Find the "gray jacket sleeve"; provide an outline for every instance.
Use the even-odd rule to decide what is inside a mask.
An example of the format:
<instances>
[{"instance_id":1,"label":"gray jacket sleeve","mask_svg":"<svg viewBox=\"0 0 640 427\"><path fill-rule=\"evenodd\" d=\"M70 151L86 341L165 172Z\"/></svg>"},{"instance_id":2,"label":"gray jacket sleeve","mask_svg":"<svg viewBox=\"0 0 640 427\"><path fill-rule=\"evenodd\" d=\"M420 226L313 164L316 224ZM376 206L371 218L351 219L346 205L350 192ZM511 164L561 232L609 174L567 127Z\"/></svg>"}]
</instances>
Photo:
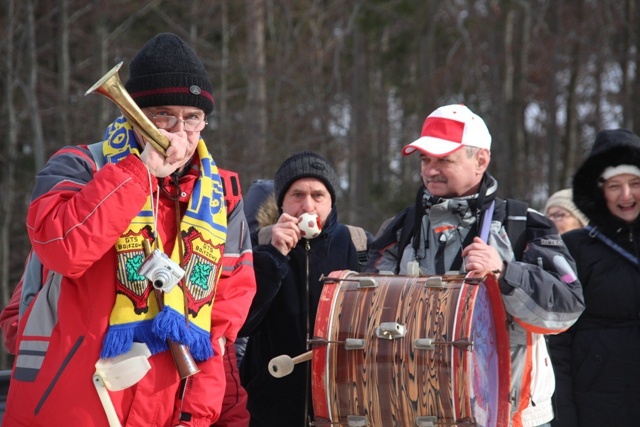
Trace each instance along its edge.
<instances>
[{"instance_id":1,"label":"gray jacket sleeve","mask_svg":"<svg viewBox=\"0 0 640 427\"><path fill-rule=\"evenodd\" d=\"M546 334L556 334L568 329L578 318L585 308L581 284L577 278L575 263L552 223L540 213L529 209L527 216L527 245L521 261L505 262L505 270L499 281L506 311L516 319L523 327L531 332Z\"/></svg>"}]
</instances>

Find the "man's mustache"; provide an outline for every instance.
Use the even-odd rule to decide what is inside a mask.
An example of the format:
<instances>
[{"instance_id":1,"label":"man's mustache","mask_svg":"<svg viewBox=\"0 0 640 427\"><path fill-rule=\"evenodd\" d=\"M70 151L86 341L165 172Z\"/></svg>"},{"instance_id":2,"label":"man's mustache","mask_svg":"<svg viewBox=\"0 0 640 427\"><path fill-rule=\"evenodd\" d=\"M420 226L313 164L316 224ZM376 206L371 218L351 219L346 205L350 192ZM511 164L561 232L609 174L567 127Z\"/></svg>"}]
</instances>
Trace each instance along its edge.
<instances>
[{"instance_id":1,"label":"man's mustache","mask_svg":"<svg viewBox=\"0 0 640 427\"><path fill-rule=\"evenodd\" d=\"M436 176L432 177L425 177L425 182L428 183L447 183L448 181L446 177L442 176Z\"/></svg>"}]
</instances>

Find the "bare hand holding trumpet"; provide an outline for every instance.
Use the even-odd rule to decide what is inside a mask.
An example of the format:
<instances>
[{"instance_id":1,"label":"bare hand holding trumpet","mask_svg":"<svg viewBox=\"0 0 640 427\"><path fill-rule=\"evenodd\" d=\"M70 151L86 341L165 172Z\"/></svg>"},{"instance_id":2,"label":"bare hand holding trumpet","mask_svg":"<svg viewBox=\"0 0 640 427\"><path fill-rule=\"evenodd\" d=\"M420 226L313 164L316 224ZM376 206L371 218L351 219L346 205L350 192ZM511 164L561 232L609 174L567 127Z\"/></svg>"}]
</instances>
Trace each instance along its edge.
<instances>
[{"instance_id":1,"label":"bare hand holding trumpet","mask_svg":"<svg viewBox=\"0 0 640 427\"><path fill-rule=\"evenodd\" d=\"M166 137L170 144L164 155L156 150L154 145L148 142L144 137L140 138L141 135L137 135L139 141L145 141L141 144L144 148L140 156L140 158L145 164L153 176L162 178L170 175L175 171L180 169L188 163L192 156L194 149L191 149L191 144L184 131L171 133L159 128L160 132Z\"/></svg>"}]
</instances>

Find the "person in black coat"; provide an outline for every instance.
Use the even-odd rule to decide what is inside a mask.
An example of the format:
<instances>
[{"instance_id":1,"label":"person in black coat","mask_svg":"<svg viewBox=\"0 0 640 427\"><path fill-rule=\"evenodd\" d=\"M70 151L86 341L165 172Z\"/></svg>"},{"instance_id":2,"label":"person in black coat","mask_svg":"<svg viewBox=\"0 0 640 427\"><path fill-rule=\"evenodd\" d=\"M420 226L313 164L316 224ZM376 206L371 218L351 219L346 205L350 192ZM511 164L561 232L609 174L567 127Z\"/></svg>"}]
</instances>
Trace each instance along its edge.
<instances>
[{"instance_id":1,"label":"person in black coat","mask_svg":"<svg viewBox=\"0 0 640 427\"><path fill-rule=\"evenodd\" d=\"M284 161L276 173L274 183L275 197L281 214L277 222L270 228L271 234L268 242L261 242L260 234L264 228L252 234L254 263L258 287L248 318L239 335L249 337L241 369L241 380L249 395L248 406L252 427L307 427L309 418L313 419L310 372L311 364L307 362L296 365L292 373L278 379L269 374L268 365L272 358L282 355L296 356L308 351L307 340L313 336L316 312L323 285L319 278L337 270L359 271L357 253L348 228L338 222L336 205L336 191L339 187L337 174L328 161L316 153L305 151L293 155ZM298 225L298 217L304 212L317 214L322 224L322 234L312 239L302 238Z\"/></svg>"},{"instance_id":2,"label":"person in black coat","mask_svg":"<svg viewBox=\"0 0 640 427\"><path fill-rule=\"evenodd\" d=\"M557 382L555 397L557 408L553 426L572 427L639 425L640 419L640 273L638 261L640 250L640 138L627 129L603 130L597 136L590 155L578 169L573 180L574 203L589 218L589 225L581 229L570 231L562 236L577 265L579 279L583 287L586 309L576 323L565 333L549 337L551 354Z\"/></svg>"}]
</instances>

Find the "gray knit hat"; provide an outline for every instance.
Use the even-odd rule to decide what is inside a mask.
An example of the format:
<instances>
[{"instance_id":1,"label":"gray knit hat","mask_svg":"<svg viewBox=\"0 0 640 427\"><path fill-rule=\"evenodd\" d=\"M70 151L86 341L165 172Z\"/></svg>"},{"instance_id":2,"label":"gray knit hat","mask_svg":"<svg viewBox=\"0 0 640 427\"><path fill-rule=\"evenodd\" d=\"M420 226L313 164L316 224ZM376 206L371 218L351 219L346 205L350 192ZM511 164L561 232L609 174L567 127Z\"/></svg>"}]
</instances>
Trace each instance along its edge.
<instances>
[{"instance_id":1,"label":"gray knit hat","mask_svg":"<svg viewBox=\"0 0 640 427\"><path fill-rule=\"evenodd\" d=\"M176 105L200 108L208 115L213 111L214 103L211 84L203 64L193 50L180 38L176 35L171 33L162 33L149 40L133 59L130 65L130 75L125 87L138 106L142 108L156 106Z\"/></svg>"},{"instance_id":2,"label":"gray knit hat","mask_svg":"<svg viewBox=\"0 0 640 427\"><path fill-rule=\"evenodd\" d=\"M283 162L275 174L274 183L274 192L277 198L277 206L281 207L285 195L290 186L297 180L303 178L310 177L319 179L324 183L332 198L332 207L336 202L336 189L339 189L339 182L338 177L334 169L328 160L318 154L311 151L302 151L292 155Z\"/></svg>"},{"instance_id":3,"label":"gray knit hat","mask_svg":"<svg viewBox=\"0 0 640 427\"><path fill-rule=\"evenodd\" d=\"M573 194L572 189L564 189L556 192L550 196L545 205L544 214L547 215L549 210L553 205L564 209L571 213L580 223L582 227L586 226L589 222L585 215L576 207L573 201Z\"/></svg>"}]
</instances>

